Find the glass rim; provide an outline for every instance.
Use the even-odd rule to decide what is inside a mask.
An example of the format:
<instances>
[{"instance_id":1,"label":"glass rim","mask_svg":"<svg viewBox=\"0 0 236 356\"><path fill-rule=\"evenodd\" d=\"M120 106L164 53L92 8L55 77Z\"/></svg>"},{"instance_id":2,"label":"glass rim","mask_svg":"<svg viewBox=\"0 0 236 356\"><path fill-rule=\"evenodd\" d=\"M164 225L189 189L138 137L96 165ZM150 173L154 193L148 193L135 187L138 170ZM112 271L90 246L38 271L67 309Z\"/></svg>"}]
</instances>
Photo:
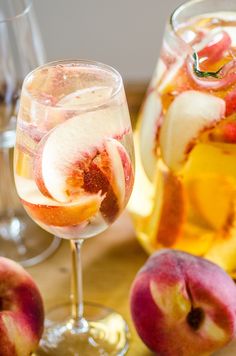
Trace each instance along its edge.
<instances>
[{"instance_id":1,"label":"glass rim","mask_svg":"<svg viewBox=\"0 0 236 356\"><path fill-rule=\"evenodd\" d=\"M169 23L174 33L176 33L175 27L174 24L174 19L175 15L176 15L180 12L193 4L200 3L207 0L185 0L185 1L175 8L172 12L169 19Z\"/></svg>"},{"instance_id":2,"label":"glass rim","mask_svg":"<svg viewBox=\"0 0 236 356\"><path fill-rule=\"evenodd\" d=\"M22 92L26 93L30 98L33 102L40 106L50 109L54 110L67 111L75 111L81 109L89 108L93 109L102 107L106 105L118 95L123 87L123 80L120 73L113 67L98 61L85 59L63 59L59 60L55 60L44 64L39 66L28 73L24 79L22 87ZM114 90L108 98L103 99L99 102L94 103L90 102L76 106L67 107L50 105L51 104L45 104L39 101L33 97L25 87L28 81L32 76L35 72L51 67L58 65L62 65L65 64L71 65L75 64L86 65L96 68L104 69L107 73L112 73L117 79L117 83L115 87L114 85Z\"/></svg>"},{"instance_id":3,"label":"glass rim","mask_svg":"<svg viewBox=\"0 0 236 356\"><path fill-rule=\"evenodd\" d=\"M27 2L24 7L22 11L21 12L17 12L16 15L3 18L4 19L0 19L0 24L2 24L13 21L14 20L22 17L28 14L32 6L33 2L33 0L27 0Z\"/></svg>"},{"instance_id":4,"label":"glass rim","mask_svg":"<svg viewBox=\"0 0 236 356\"><path fill-rule=\"evenodd\" d=\"M178 38L182 40L182 39L177 33L174 24L174 17L179 14L179 13L187 8L192 6L194 4L206 2L208 0L186 0L183 2L174 9L171 14L169 18L169 22L168 22L171 28L171 30Z\"/></svg>"}]
</instances>

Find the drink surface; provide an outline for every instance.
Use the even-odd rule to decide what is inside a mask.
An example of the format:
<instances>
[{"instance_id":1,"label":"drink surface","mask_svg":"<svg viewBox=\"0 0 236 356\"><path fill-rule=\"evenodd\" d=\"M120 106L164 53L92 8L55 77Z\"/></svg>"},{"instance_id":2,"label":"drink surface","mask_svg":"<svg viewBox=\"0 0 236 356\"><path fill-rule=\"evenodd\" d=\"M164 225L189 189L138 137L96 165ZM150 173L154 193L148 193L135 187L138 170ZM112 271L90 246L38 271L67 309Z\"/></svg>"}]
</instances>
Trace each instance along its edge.
<instances>
[{"instance_id":1,"label":"drink surface","mask_svg":"<svg viewBox=\"0 0 236 356\"><path fill-rule=\"evenodd\" d=\"M205 257L217 263L232 274L236 267L236 218L235 214L236 190L236 13L212 13L193 18L177 28L175 38L166 34L158 66L150 85L145 102L142 108L134 137L137 150L137 170L135 186L129 206L132 213L139 238L149 252L162 247L169 247L179 249Z\"/></svg>"},{"instance_id":2,"label":"drink surface","mask_svg":"<svg viewBox=\"0 0 236 356\"><path fill-rule=\"evenodd\" d=\"M92 65L61 64L42 68L35 71L25 81L22 91L17 126L15 157L15 180L18 193L25 208L31 218L46 230L60 237L74 239L91 237L106 229L117 217L125 207L132 189L134 173L132 163L133 158L130 121L125 98L123 91L116 95L118 89L116 79L107 75L105 70L99 69Z\"/></svg>"}]
</instances>

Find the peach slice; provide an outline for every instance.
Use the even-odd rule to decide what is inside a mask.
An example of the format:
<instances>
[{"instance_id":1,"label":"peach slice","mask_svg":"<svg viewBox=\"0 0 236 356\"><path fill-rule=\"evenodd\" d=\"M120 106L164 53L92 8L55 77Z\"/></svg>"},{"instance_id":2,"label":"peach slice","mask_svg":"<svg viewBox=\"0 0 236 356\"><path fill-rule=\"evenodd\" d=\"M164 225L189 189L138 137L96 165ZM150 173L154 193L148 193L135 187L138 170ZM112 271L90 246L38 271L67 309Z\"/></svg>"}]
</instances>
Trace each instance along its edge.
<instances>
[{"instance_id":1,"label":"peach slice","mask_svg":"<svg viewBox=\"0 0 236 356\"><path fill-rule=\"evenodd\" d=\"M17 176L16 177L17 185L18 189L18 193L25 208L32 218L42 223L47 225L64 227L65 226L77 225L85 222L99 212L102 201L104 197L98 194L83 195L73 202L66 204L60 204L42 195L33 181Z\"/></svg>"},{"instance_id":2,"label":"peach slice","mask_svg":"<svg viewBox=\"0 0 236 356\"><path fill-rule=\"evenodd\" d=\"M206 46L201 49L198 53L199 58L203 58L204 59L203 63L209 65L218 62L223 57L225 52L230 48L231 44L231 38L228 33L224 31L219 31L221 32L214 33L213 36L210 41L206 45Z\"/></svg>"},{"instance_id":3,"label":"peach slice","mask_svg":"<svg viewBox=\"0 0 236 356\"><path fill-rule=\"evenodd\" d=\"M234 26L226 26L228 27L224 27L224 31L227 32L230 37L232 42L231 43L231 47L236 47L236 27Z\"/></svg>"},{"instance_id":4,"label":"peach slice","mask_svg":"<svg viewBox=\"0 0 236 356\"><path fill-rule=\"evenodd\" d=\"M167 71L163 75L158 89L161 94L166 92L166 91L170 84L174 81L178 74L181 68L183 67L185 59L179 57L174 63L170 65Z\"/></svg>"},{"instance_id":5,"label":"peach slice","mask_svg":"<svg viewBox=\"0 0 236 356\"><path fill-rule=\"evenodd\" d=\"M75 182L75 187L78 181L80 186L77 186L77 190L81 188L86 192L93 193L97 193L101 192L104 197L101 206L101 212L105 219L110 222L114 221L117 216L125 206L131 193L133 182L133 171L130 159L124 147L117 141L113 139L108 139L104 144L104 150L100 153L92 160L84 171L79 173L79 176L75 176L77 172L77 166L73 167L70 176ZM83 183L80 182L82 179Z\"/></svg>"},{"instance_id":6,"label":"peach slice","mask_svg":"<svg viewBox=\"0 0 236 356\"><path fill-rule=\"evenodd\" d=\"M143 165L145 171L149 179L153 180L157 162L156 147L157 138L162 119L162 105L160 97L157 91L155 90L148 95L144 104L141 115L142 119L140 130L140 152Z\"/></svg>"},{"instance_id":7,"label":"peach slice","mask_svg":"<svg viewBox=\"0 0 236 356\"><path fill-rule=\"evenodd\" d=\"M217 231L222 230L228 231L232 224L234 216L234 205L235 197L234 188L235 182L226 177L219 175L213 174L209 174L203 175L203 174L191 180L187 184L188 188L189 198L192 204L194 209L201 218L213 229Z\"/></svg>"},{"instance_id":8,"label":"peach slice","mask_svg":"<svg viewBox=\"0 0 236 356\"><path fill-rule=\"evenodd\" d=\"M65 108L71 107L71 108L75 107L75 109L78 109L79 105L84 105L88 104L93 103L93 105L97 103L98 104L103 100L107 98L111 97L112 92L112 88L111 87L94 86L86 88L80 89L67 95L61 99L60 100L56 105Z\"/></svg>"},{"instance_id":9,"label":"peach slice","mask_svg":"<svg viewBox=\"0 0 236 356\"><path fill-rule=\"evenodd\" d=\"M225 98L226 106L226 116L230 116L232 114L236 112L236 89L232 89L234 90L228 92Z\"/></svg>"},{"instance_id":10,"label":"peach slice","mask_svg":"<svg viewBox=\"0 0 236 356\"><path fill-rule=\"evenodd\" d=\"M34 219L39 221L46 225L63 227L65 226L78 225L85 222L99 211L100 206L101 202L99 196L94 195L90 196L81 197L78 201L72 204L63 206L32 204L26 201L22 200L22 202L29 215Z\"/></svg>"},{"instance_id":11,"label":"peach slice","mask_svg":"<svg viewBox=\"0 0 236 356\"><path fill-rule=\"evenodd\" d=\"M156 202L149 221L148 227L151 238L152 244L156 246L159 245L166 247L174 246L181 234L186 215L186 200L184 188L179 178L171 172L158 170L156 195L154 198Z\"/></svg>"},{"instance_id":12,"label":"peach slice","mask_svg":"<svg viewBox=\"0 0 236 356\"><path fill-rule=\"evenodd\" d=\"M194 146L197 139L200 133L209 128L214 126L216 122L220 121L224 117L225 111L225 101L212 95L193 90L189 90L178 95L168 109L167 113L160 131L160 145L162 156L164 161L170 169L177 171L181 169L189 153Z\"/></svg>"},{"instance_id":13,"label":"peach slice","mask_svg":"<svg viewBox=\"0 0 236 356\"><path fill-rule=\"evenodd\" d=\"M74 166L78 173L85 170L91 160L94 159L99 152L103 151L106 138L118 137L122 137L126 131L119 123L122 119L120 112L116 107L102 109L94 112L84 113L74 117L57 126L40 142L35 160L34 171L36 182L40 190L44 195L49 196L60 202L69 202L74 194L72 190L68 189L67 181Z\"/></svg>"},{"instance_id":14,"label":"peach slice","mask_svg":"<svg viewBox=\"0 0 236 356\"><path fill-rule=\"evenodd\" d=\"M116 140L112 139L108 139L105 143L105 148L110 158L111 171L113 175L113 178L111 184L116 195L120 203L121 207L124 207L127 203L131 194L133 186L134 180L134 174L132 165L131 160L126 150L122 144Z\"/></svg>"}]
</instances>

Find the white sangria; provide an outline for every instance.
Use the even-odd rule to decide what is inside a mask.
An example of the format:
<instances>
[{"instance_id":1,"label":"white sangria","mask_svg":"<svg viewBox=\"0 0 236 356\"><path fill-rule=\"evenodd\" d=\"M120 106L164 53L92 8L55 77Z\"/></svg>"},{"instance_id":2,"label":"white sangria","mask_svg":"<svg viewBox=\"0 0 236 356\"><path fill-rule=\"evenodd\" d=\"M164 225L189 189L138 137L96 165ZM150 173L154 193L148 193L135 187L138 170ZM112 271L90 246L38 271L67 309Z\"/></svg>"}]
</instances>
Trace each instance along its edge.
<instances>
[{"instance_id":1,"label":"white sangria","mask_svg":"<svg viewBox=\"0 0 236 356\"><path fill-rule=\"evenodd\" d=\"M46 326L37 356L54 355L60 356L81 354L91 356L106 354L113 355L124 354L128 348L128 327L122 316L108 308L91 303L83 306L81 248L84 240L100 233L116 220L126 206L132 190L134 179L134 160L132 130L122 79L118 72L109 66L90 61L76 60L74 61L61 61L50 63L36 69L25 78L22 90L17 125L14 165L15 181L19 197L29 216L44 229L58 237L70 240L72 262L71 305L56 307L48 315L49 322Z\"/></svg>"},{"instance_id":2,"label":"white sangria","mask_svg":"<svg viewBox=\"0 0 236 356\"><path fill-rule=\"evenodd\" d=\"M15 178L18 193L27 212L34 220L46 230L63 238L77 238L94 236L108 227L117 217L124 208L131 192L133 181L133 170L131 160L131 129L129 121L129 115L123 97L118 100L111 100L113 88L107 84L102 86L98 84L103 72L87 74L87 66L72 66L64 64L37 70L24 85L22 93L20 111L18 116L17 135L15 154ZM97 78L91 87L86 87L91 76L96 74Z\"/></svg>"}]
</instances>

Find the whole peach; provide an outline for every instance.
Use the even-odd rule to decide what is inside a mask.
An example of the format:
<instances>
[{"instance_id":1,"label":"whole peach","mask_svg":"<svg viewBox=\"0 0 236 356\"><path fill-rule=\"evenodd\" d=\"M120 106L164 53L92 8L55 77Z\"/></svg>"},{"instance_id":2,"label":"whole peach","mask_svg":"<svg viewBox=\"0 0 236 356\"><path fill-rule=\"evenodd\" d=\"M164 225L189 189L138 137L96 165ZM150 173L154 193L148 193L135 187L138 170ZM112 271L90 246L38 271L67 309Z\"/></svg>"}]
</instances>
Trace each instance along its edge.
<instances>
[{"instance_id":1,"label":"whole peach","mask_svg":"<svg viewBox=\"0 0 236 356\"><path fill-rule=\"evenodd\" d=\"M236 287L230 277L218 266L204 259L182 252L168 249L164 249L150 257L145 265L138 273L133 283L131 291L131 313L137 332L145 344L160 356L204 356L209 355L232 340L236 333Z\"/></svg>"},{"instance_id":2,"label":"whole peach","mask_svg":"<svg viewBox=\"0 0 236 356\"><path fill-rule=\"evenodd\" d=\"M29 274L19 265L17 263L3 257L0 257L0 356L29 356L37 347L43 331L44 315L44 311L42 299L39 291L35 283Z\"/></svg>"}]
</instances>

